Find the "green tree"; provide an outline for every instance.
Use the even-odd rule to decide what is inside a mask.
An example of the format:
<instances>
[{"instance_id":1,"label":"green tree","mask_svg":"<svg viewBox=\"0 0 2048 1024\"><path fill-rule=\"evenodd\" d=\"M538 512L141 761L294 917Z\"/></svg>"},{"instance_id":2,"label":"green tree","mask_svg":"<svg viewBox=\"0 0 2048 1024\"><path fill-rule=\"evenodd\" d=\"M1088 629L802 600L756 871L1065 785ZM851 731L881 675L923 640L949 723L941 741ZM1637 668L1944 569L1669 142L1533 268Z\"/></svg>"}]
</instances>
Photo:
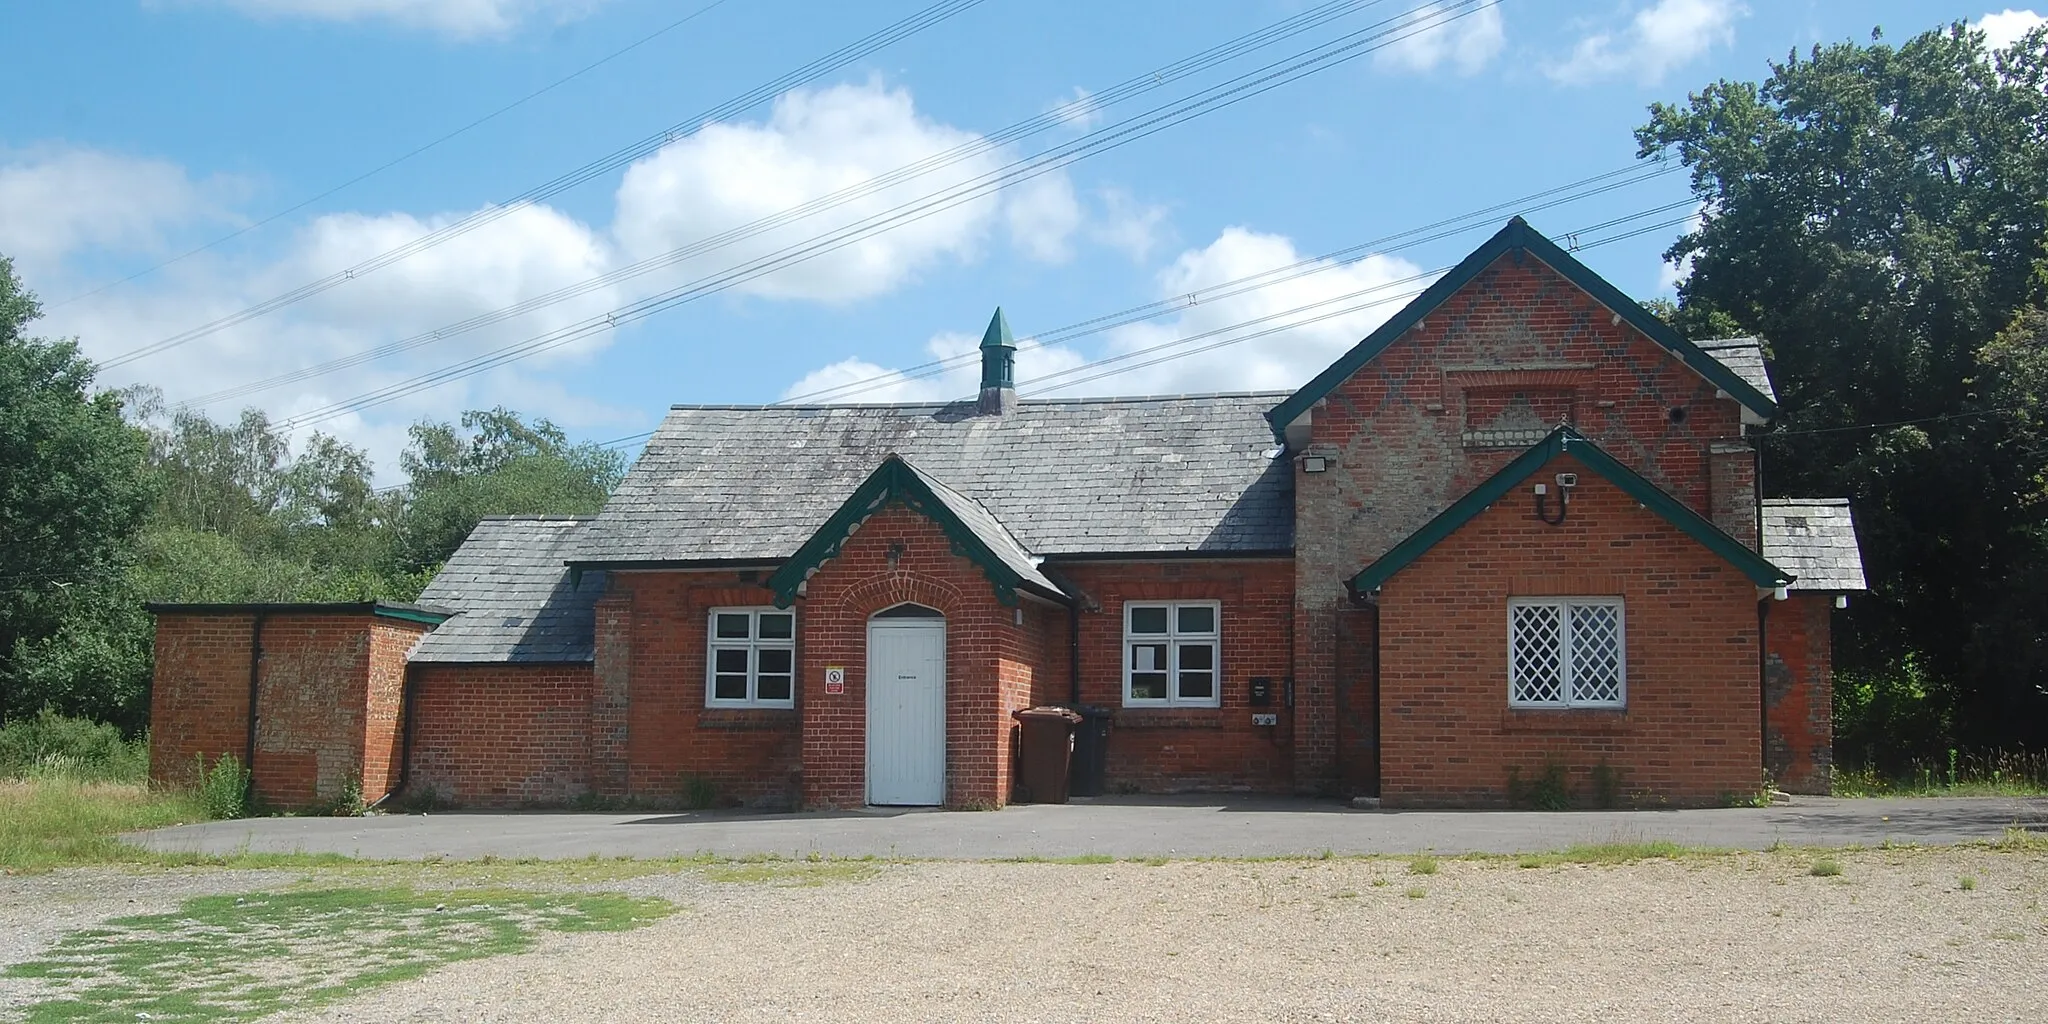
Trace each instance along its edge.
<instances>
[{"instance_id":1,"label":"green tree","mask_svg":"<svg viewBox=\"0 0 2048 1024\"><path fill-rule=\"evenodd\" d=\"M2048 463L2048 437L2026 409L2038 401L2040 332L2015 325L2001 345L1992 344L2038 293L2048 195L2048 33L2038 30L2000 54L1986 51L1982 35L1958 24L1891 46L1874 33L1870 44L1841 43L1790 54L1762 84L1720 80L1676 106L1656 105L1637 135L1643 156L1675 152L1689 167L1704 216L1666 255L1690 263L1677 315L1690 323L1724 320L1768 340L1782 413L1765 440L1765 488L1775 494L1853 495L1875 599L1854 604L1842 660L1856 670L1911 664L1923 669L1963 743L2048 742L2048 658L2039 639L2048 626L2041 480Z\"/></svg>"},{"instance_id":2,"label":"green tree","mask_svg":"<svg viewBox=\"0 0 2048 1024\"><path fill-rule=\"evenodd\" d=\"M465 412L459 425L425 422L411 428L412 441L400 461L409 479L406 507L398 533L398 568L416 572L430 569L448 558L485 515L575 515L598 511L624 474L623 454L591 443L571 445L562 431L544 418L528 423L519 414L502 408Z\"/></svg>"},{"instance_id":3,"label":"green tree","mask_svg":"<svg viewBox=\"0 0 2048 1024\"><path fill-rule=\"evenodd\" d=\"M145 464L148 440L125 420L119 394L91 391L95 370L73 342L31 338L24 331L41 313L32 295L23 290L9 260L0 257L0 680L6 684L0 718L32 713L47 705L66 712L135 718L144 684L126 653L96 663L93 644L52 644L59 636L77 637L96 621L121 614L113 602L128 565L132 542L154 499Z\"/></svg>"}]
</instances>

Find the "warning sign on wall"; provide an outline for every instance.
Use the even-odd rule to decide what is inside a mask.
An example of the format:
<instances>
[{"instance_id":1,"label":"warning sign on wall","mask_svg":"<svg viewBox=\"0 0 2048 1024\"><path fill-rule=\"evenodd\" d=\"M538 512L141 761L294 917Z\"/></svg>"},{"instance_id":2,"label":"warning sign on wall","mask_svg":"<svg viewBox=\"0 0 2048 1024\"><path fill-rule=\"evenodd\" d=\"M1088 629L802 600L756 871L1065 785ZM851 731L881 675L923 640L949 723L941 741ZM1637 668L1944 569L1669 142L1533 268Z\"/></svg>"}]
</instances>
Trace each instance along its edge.
<instances>
[{"instance_id":1,"label":"warning sign on wall","mask_svg":"<svg viewBox=\"0 0 2048 1024\"><path fill-rule=\"evenodd\" d=\"M826 666L824 674L824 681L825 691L828 695L835 694L845 694L845 668L841 666Z\"/></svg>"}]
</instances>

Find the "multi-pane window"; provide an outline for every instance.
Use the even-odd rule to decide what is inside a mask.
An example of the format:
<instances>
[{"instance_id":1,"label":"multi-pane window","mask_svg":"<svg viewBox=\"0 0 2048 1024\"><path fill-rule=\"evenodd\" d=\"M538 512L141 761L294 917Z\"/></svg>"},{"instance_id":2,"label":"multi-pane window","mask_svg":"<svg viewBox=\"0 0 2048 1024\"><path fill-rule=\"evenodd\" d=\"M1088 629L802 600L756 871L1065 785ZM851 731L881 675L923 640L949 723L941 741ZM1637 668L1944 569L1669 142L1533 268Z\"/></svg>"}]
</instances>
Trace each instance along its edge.
<instances>
[{"instance_id":1,"label":"multi-pane window","mask_svg":"<svg viewBox=\"0 0 2048 1024\"><path fill-rule=\"evenodd\" d=\"M1509 697L1511 705L1533 707L1622 707L1625 701L1625 651L1622 601L1612 598L1547 598L1510 601Z\"/></svg>"},{"instance_id":2,"label":"multi-pane window","mask_svg":"<svg viewBox=\"0 0 2048 1024\"><path fill-rule=\"evenodd\" d=\"M770 608L722 608L711 611L709 627L707 706L794 707L794 613Z\"/></svg>"},{"instance_id":3,"label":"multi-pane window","mask_svg":"<svg viewBox=\"0 0 2048 1024\"><path fill-rule=\"evenodd\" d=\"M1125 605L1125 704L1138 706L1219 706L1220 605L1213 601L1163 603L1130 603Z\"/></svg>"}]
</instances>

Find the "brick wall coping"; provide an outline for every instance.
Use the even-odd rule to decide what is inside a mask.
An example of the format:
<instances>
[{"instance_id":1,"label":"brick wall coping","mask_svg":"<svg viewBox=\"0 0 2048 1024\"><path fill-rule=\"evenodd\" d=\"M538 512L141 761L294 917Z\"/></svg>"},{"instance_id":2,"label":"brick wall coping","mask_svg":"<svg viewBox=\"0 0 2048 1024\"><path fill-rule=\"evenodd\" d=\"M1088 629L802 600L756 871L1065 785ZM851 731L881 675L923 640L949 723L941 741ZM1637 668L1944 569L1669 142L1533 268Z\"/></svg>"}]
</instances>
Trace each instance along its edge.
<instances>
[{"instance_id":1,"label":"brick wall coping","mask_svg":"<svg viewBox=\"0 0 2048 1024\"><path fill-rule=\"evenodd\" d=\"M144 605L145 609L154 614L239 614L256 613L268 615L291 614L337 615L360 614L437 625L456 614L451 610L398 602L369 601L359 602L240 603L171 603L151 602Z\"/></svg>"}]
</instances>

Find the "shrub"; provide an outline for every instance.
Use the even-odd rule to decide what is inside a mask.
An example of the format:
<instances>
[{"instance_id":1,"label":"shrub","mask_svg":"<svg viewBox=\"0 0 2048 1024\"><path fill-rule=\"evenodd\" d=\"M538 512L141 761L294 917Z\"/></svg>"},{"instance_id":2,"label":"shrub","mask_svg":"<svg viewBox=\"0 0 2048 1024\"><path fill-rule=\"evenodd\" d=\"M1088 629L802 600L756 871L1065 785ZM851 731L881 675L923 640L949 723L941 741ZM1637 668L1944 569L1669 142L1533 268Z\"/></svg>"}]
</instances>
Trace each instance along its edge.
<instances>
[{"instance_id":1,"label":"shrub","mask_svg":"<svg viewBox=\"0 0 2048 1024\"><path fill-rule=\"evenodd\" d=\"M224 754L216 760L209 770L205 765L203 755L199 756L201 781L198 794L200 805L210 819L223 820L245 817L249 812L251 774L232 754Z\"/></svg>"},{"instance_id":2,"label":"shrub","mask_svg":"<svg viewBox=\"0 0 2048 1024\"><path fill-rule=\"evenodd\" d=\"M148 768L147 737L129 741L115 725L64 716L46 711L35 717L13 721L0 727L0 778L60 778L81 781L136 782L146 777Z\"/></svg>"},{"instance_id":3,"label":"shrub","mask_svg":"<svg viewBox=\"0 0 2048 1024\"><path fill-rule=\"evenodd\" d=\"M1546 761L1541 774L1532 782L1523 782L1518 767L1510 766L1507 771L1507 797L1511 806L1547 811L1558 811L1570 809L1572 802L1567 780L1566 768L1562 763L1553 759Z\"/></svg>"},{"instance_id":4,"label":"shrub","mask_svg":"<svg viewBox=\"0 0 2048 1024\"><path fill-rule=\"evenodd\" d=\"M1415 875L1435 875L1439 869L1438 862L1433 857L1419 856L1410 861L1407 867L1408 873Z\"/></svg>"},{"instance_id":5,"label":"shrub","mask_svg":"<svg viewBox=\"0 0 2048 1024\"><path fill-rule=\"evenodd\" d=\"M1814 861L1809 871L1810 875L1814 877L1835 877L1842 874L1842 868L1839 863L1831 859L1822 858Z\"/></svg>"}]
</instances>

